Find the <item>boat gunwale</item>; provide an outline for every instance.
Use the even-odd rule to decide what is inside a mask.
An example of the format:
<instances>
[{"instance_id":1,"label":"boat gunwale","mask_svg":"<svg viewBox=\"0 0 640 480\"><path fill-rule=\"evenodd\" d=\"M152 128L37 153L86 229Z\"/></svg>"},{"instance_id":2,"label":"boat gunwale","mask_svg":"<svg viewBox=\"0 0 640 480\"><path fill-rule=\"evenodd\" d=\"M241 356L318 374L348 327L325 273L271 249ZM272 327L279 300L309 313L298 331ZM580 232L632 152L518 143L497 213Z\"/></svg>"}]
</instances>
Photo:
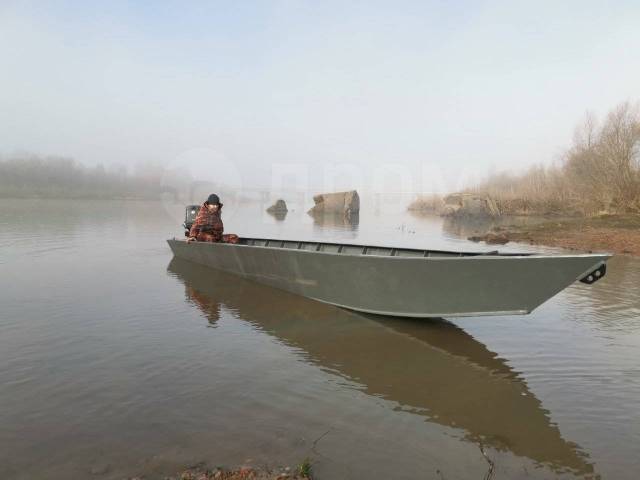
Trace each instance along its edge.
<instances>
[{"instance_id":1,"label":"boat gunwale","mask_svg":"<svg viewBox=\"0 0 640 480\"><path fill-rule=\"evenodd\" d=\"M319 254L339 256L368 257L403 260L454 260L474 258L479 259L489 259L546 258L590 258L599 259L604 263L614 255L610 253L554 254L515 252L501 252L497 251L479 252L472 252L395 247L331 242L323 242L311 240L296 240L248 237L240 237L240 241L253 240L263 241L305 243L323 245L356 247L363 248L398 250L428 253L447 254L442 256L427 256L380 255L364 253L349 253L314 250L308 250L300 248L290 248L282 246L268 245L251 245L244 243L200 242L193 243L231 247L242 247L300 252L312 254ZM172 241L188 244L186 240L173 237Z\"/></svg>"},{"instance_id":2,"label":"boat gunwale","mask_svg":"<svg viewBox=\"0 0 640 480\"><path fill-rule=\"evenodd\" d=\"M502 311L502 310L475 312L432 313L420 314L395 311L387 311L367 309L358 308L350 306L332 302L314 297L305 297L325 304L362 313L378 315L408 318L457 318L472 317L503 316L526 315L531 314L531 310L523 309Z\"/></svg>"}]
</instances>

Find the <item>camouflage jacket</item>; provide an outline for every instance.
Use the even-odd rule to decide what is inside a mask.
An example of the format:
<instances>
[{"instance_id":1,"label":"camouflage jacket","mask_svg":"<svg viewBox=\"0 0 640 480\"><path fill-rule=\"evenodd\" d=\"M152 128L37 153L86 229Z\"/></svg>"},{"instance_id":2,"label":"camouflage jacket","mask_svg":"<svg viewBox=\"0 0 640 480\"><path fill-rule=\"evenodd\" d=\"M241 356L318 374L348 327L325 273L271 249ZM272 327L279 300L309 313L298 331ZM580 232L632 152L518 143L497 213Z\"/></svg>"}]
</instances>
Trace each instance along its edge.
<instances>
[{"instance_id":1,"label":"camouflage jacket","mask_svg":"<svg viewBox=\"0 0 640 480\"><path fill-rule=\"evenodd\" d=\"M223 231L224 229L221 217L221 207L213 211L209 211L206 204L203 204L200 209L192 226L189 233L189 237L201 240L206 236L206 241L213 241L218 242L222 241Z\"/></svg>"}]
</instances>

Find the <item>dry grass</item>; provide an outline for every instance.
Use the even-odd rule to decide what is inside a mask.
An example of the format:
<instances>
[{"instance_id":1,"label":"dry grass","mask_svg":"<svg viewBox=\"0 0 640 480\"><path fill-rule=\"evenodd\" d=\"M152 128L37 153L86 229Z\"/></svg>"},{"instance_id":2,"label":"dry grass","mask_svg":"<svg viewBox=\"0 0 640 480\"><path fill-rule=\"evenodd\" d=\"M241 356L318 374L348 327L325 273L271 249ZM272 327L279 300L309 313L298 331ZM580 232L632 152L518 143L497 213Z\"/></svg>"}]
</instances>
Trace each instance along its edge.
<instances>
[{"instance_id":1,"label":"dry grass","mask_svg":"<svg viewBox=\"0 0 640 480\"><path fill-rule=\"evenodd\" d=\"M467 191L494 199L500 212L505 215L562 215L591 216L605 214L640 214L640 106L626 102L619 105L610 112L600 125L592 115L587 115L584 121L576 130L572 145L564 154L556 166L550 167L539 165L533 166L523 174L516 175L504 173L494 175ZM437 196L423 196L411 203L408 209L437 213L441 211L443 204L442 198Z\"/></svg>"},{"instance_id":2,"label":"dry grass","mask_svg":"<svg viewBox=\"0 0 640 480\"><path fill-rule=\"evenodd\" d=\"M534 166L522 175L499 174L491 177L471 190L476 193L487 194L494 198L503 214L578 214L586 216L605 213L640 213L640 115L638 106L627 102L618 106L609 113L601 125L590 114L576 130L573 145L564 154L559 165L554 167Z\"/></svg>"}]
</instances>

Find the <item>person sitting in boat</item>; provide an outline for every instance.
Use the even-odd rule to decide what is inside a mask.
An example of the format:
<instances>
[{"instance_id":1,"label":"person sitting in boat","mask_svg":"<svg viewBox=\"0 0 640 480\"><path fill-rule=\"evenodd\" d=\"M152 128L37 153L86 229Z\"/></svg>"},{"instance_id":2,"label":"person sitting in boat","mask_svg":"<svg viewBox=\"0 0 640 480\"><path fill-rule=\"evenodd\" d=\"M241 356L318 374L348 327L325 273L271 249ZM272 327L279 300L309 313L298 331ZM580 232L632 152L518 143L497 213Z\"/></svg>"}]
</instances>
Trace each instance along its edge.
<instances>
[{"instance_id":1,"label":"person sitting in boat","mask_svg":"<svg viewBox=\"0 0 640 480\"><path fill-rule=\"evenodd\" d=\"M195 220L189 232L188 241L238 243L238 236L233 234L223 234L224 227L221 217L221 211L223 206L217 194L211 194L200 208Z\"/></svg>"}]
</instances>

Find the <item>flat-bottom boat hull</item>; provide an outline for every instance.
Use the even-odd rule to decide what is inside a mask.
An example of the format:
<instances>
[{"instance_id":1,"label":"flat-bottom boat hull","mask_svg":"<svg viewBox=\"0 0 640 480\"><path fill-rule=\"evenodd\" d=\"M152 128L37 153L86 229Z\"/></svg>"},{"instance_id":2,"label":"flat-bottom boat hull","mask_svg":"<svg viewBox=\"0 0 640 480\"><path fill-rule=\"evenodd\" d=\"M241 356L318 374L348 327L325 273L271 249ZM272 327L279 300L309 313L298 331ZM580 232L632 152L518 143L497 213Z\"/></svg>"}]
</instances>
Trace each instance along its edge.
<instances>
[{"instance_id":1,"label":"flat-bottom boat hull","mask_svg":"<svg viewBox=\"0 0 640 480\"><path fill-rule=\"evenodd\" d=\"M563 255L553 256L531 255L497 255L413 257L314 252L297 248L275 248L260 246L194 242L173 239L168 242L175 256L184 259L323 302L361 312L402 317L445 317L525 314L604 263L609 255Z\"/></svg>"}]
</instances>

